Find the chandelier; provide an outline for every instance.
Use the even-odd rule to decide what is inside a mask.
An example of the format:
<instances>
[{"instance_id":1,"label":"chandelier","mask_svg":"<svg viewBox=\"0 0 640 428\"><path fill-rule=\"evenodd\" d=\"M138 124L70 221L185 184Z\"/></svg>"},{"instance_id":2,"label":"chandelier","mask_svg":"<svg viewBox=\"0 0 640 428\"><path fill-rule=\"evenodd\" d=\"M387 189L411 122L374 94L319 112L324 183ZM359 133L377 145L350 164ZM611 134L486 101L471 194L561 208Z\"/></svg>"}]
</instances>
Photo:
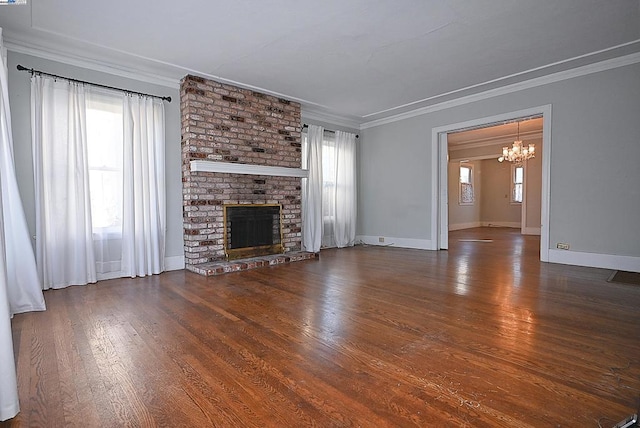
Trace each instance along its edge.
<instances>
[{"instance_id":1,"label":"chandelier","mask_svg":"<svg viewBox=\"0 0 640 428\"><path fill-rule=\"evenodd\" d=\"M498 159L499 162L507 161L512 162L516 165L522 165L524 161L533 158L535 154L535 144L530 144L525 147L520 139L519 134L519 122L517 122L518 127L517 130L517 139L513 142L512 147L503 147L502 151L502 155Z\"/></svg>"}]
</instances>

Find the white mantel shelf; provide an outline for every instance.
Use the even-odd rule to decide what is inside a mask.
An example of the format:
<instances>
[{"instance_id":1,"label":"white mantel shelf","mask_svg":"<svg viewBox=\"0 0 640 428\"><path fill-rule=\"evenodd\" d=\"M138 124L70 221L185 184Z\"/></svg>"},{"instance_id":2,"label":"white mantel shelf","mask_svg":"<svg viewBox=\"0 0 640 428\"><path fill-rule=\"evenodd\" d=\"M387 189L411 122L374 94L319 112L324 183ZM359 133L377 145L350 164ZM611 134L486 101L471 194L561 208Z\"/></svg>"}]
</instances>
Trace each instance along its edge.
<instances>
[{"instance_id":1,"label":"white mantel shelf","mask_svg":"<svg viewBox=\"0 0 640 428\"><path fill-rule=\"evenodd\" d=\"M237 174L258 175L287 177L293 177L308 178L308 170L295 168L281 167L236 163L201 160L192 160L190 163L190 170L193 172L207 172L230 173Z\"/></svg>"}]
</instances>

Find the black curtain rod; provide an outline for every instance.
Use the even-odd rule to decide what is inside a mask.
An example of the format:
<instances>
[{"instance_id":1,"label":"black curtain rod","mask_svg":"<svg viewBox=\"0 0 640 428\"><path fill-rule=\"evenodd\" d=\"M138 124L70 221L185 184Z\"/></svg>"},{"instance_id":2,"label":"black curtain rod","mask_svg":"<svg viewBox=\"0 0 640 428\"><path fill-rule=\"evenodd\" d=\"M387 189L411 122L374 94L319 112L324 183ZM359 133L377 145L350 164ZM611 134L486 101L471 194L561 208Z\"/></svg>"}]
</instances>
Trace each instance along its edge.
<instances>
[{"instance_id":1,"label":"black curtain rod","mask_svg":"<svg viewBox=\"0 0 640 428\"><path fill-rule=\"evenodd\" d=\"M35 74L48 76L50 77L67 80L68 81L82 84L86 84L107 89L118 90L127 93L144 96L160 99L164 101L171 102L171 97L167 96L165 97L134 91L106 85L85 81L57 75L33 69L33 68L30 69L18 64L16 68L20 71L25 71L30 72L32 76Z\"/></svg>"},{"instance_id":2,"label":"black curtain rod","mask_svg":"<svg viewBox=\"0 0 640 428\"><path fill-rule=\"evenodd\" d=\"M329 130L325 129L324 132L333 133L335 134L335 131L331 130ZM303 128L302 126L303 130L304 128L308 128L309 125L307 124L303 124ZM356 138L359 138L359 136L360 135L356 134Z\"/></svg>"}]
</instances>

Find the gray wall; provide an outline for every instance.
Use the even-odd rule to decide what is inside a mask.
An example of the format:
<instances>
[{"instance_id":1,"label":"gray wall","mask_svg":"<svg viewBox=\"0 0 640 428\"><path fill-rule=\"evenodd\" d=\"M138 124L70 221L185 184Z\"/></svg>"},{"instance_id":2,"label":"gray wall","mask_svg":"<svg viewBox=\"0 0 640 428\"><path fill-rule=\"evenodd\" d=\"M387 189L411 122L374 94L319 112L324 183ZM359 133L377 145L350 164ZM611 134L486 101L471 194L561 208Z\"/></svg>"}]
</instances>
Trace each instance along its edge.
<instances>
[{"instance_id":1,"label":"gray wall","mask_svg":"<svg viewBox=\"0 0 640 428\"><path fill-rule=\"evenodd\" d=\"M482 167L482 180L483 196L481 202L481 212L480 217L483 224L499 225L512 224L515 228L521 225L521 204L512 204L510 196L511 188L511 164L507 162L500 163L493 159L481 161Z\"/></svg>"},{"instance_id":2,"label":"gray wall","mask_svg":"<svg viewBox=\"0 0 640 428\"><path fill-rule=\"evenodd\" d=\"M552 103L552 138L550 182L550 246L554 248L557 241L571 243L571 250L601 254L640 256L640 230L637 226L640 210L640 172L637 164L640 157L640 64L634 64L521 91L362 130L359 144L358 234L428 240L431 236L431 129L437 127ZM174 102L166 104L167 238L167 257L183 256L180 156L179 96L177 88L170 88L63 64L10 51L8 56L10 101L18 182L30 230L34 232L34 206L29 107L29 74L15 70L16 63L55 73L130 89L172 96Z\"/></svg>"},{"instance_id":3,"label":"gray wall","mask_svg":"<svg viewBox=\"0 0 640 428\"><path fill-rule=\"evenodd\" d=\"M14 151L17 179L31 236L35 234L35 207L31 142L30 107L30 73L17 71L16 65L20 64L28 68L33 68L55 74L136 91L172 97L172 103L165 103L166 132L166 182L167 220L166 257L183 257L182 197L181 166L181 137L179 89L173 88L153 84L56 62L45 59L8 51L9 94L14 142Z\"/></svg>"},{"instance_id":4,"label":"gray wall","mask_svg":"<svg viewBox=\"0 0 640 428\"><path fill-rule=\"evenodd\" d=\"M640 229L637 225L640 215L640 170L638 163L640 156L640 64L635 64L495 97L363 130L361 148L358 235L383 235L404 238L431 239L431 132L432 128L544 105L552 104L552 119L550 165L550 248L558 242L570 243L573 251L611 255L640 256Z\"/></svg>"},{"instance_id":5,"label":"gray wall","mask_svg":"<svg viewBox=\"0 0 640 428\"><path fill-rule=\"evenodd\" d=\"M359 146L358 209L358 235L364 235L396 237L400 238L429 239L429 228L431 204L430 161L430 128L418 121L410 120L364 130L360 133L361 141Z\"/></svg>"}]
</instances>

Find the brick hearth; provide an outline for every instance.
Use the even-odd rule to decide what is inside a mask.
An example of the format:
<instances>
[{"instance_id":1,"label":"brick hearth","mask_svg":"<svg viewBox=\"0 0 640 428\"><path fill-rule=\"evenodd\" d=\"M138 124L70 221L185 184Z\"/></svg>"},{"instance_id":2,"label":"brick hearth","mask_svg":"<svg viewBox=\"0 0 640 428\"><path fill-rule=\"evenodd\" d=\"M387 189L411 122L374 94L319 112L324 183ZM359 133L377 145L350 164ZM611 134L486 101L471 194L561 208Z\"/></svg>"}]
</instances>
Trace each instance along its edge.
<instances>
[{"instance_id":1,"label":"brick hearth","mask_svg":"<svg viewBox=\"0 0 640 428\"><path fill-rule=\"evenodd\" d=\"M229 261L221 261L201 264L192 266L190 270L199 274L207 276L214 276L228 273L248 270L301 261L319 259L319 253L299 252L292 252L285 254L273 255Z\"/></svg>"},{"instance_id":2,"label":"brick hearth","mask_svg":"<svg viewBox=\"0 0 640 428\"><path fill-rule=\"evenodd\" d=\"M223 230L223 204L282 204L283 244L288 261L315 257L292 257L288 254L301 251L301 179L297 177L194 171L191 167L191 161L210 161L297 169L301 168L301 143L300 104L284 99L194 76L188 75L181 81L183 204L185 254L186 269L200 273L218 271L224 261Z\"/></svg>"}]
</instances>

